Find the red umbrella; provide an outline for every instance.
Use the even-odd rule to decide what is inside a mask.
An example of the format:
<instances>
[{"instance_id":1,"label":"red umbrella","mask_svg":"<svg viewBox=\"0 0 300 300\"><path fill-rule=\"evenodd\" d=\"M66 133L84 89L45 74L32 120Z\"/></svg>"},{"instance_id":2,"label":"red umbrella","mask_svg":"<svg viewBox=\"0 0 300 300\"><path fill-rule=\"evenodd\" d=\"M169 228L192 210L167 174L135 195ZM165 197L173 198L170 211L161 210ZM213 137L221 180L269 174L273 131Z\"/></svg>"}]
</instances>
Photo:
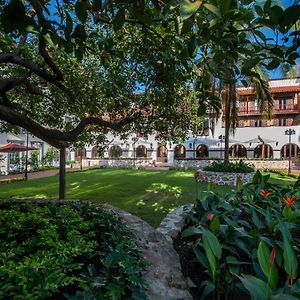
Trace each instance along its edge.
<instances>
[{"instance_id":1,"label":"red umbrella","mask_svg":"<svg viewBox=\"0 0 300 300\"><path fill-rule=\"evenodd\" d=\"M34 150L40 150L37 148L31 147L27 147L23 145L14 143L9 143L1 147L0 148L0 152L8 153L11 152L22 152Z\"/></svg>"}]
</instances>

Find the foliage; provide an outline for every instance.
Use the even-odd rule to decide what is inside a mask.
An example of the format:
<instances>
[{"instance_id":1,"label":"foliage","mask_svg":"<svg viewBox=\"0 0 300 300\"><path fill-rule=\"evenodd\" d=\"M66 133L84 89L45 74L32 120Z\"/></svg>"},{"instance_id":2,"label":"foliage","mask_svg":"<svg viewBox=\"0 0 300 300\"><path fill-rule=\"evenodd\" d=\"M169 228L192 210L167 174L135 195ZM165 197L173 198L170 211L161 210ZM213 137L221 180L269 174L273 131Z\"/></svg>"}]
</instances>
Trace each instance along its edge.
<instances>
[{"instance_id":1,"label":"foliage","mask_svg":"<svg viewBox=\"0 0 300 300\"><path fill-rule=\"evenodd\" d=\"M252 183L244 185L240 182L236 191L233 191L222 197L210 190L200 193L193 212L189 219L189 227L182 232L183 237L194 237L193 250L199 266L199 272L205 274L203 282L202 298L213 299L238 299L248 294L254 299L264 300L271 299L299 299L300 295L297 258L300 254L300 242L298 237L300 216L299 193L300 178L293 186L284 186L268 183L270 175L263 176L258 170Z\"/></svg>"},{"instance_id":2,"label":"foliage","mask_svg":"<svg viewBox=\"0 0 300 300\"><path fill-rule=\"evenodd\" d=\"M104 211L98 206L86 203L72 203L68 204L50 203L37 205L26 203L2 203L0 218L1 229L0 262L0 298L27 299L43 299L47 298L72 299L146 299L143 291L144 285L141 275L144 264L135 245L127 231L116 215Z\"/></svg>"},{"instance_id":3,"label":"foliage","mask_svg":"<svg viewBox=\"0 0 300 300\"><path fill-rule=\"evenodd\" d=\"M30 155L30 158L29 163L32 169L34 170L39 167L39 152L40 154L39 150L34 150L36 151L32 151Z\"/></svg>"},{"instance_id":4,"label":"foliage","mask_svg":"<svg viewBox=\"0 0 300 300\"><path fill-rule=\"evenodd\" d=\"M57 149L56 151L53 147L49 147L51 148L48 148L43 158L42 159L42 164L48 166L53 166L53 163L59 161L59 153Z\"/></svg>"},{"instance_id":5,"label":"foliage","mask_svg":"<svg viewBox=\"0 0 300 300\"><path fill-rule=\"evenodd\" d=\"M234 162L226 163L218 161L213 161L212 164L203 168L204 171L225 172L232 173L249 173L254 172L254 170L253 166L249 164L244 162L243 160L239 160L239 162L233 163Z\"/></svg>"}]
</instances>

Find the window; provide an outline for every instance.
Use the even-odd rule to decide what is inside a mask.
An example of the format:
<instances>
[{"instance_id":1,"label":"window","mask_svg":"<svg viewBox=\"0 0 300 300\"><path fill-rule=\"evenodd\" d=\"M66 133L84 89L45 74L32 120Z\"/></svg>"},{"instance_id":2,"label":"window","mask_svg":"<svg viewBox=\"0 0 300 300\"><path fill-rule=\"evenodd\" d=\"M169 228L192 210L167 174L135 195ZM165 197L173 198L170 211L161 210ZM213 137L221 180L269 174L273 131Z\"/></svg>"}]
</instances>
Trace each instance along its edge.
<instances>
[{"instance_id":1,"label":"window","mask_svg":"<svg viewBox=\"0 0 300 300\"><path fill-rule=\"evenodd\" d=\"M254 125L254 127L262 127L262 120L255 120Z\"/></svg>"},{"instance_id":2,"label":"window","mask_svg":"<svg viewBox=\"0 0 300 300\"><path fill-rule=\"evenodd\" d=\"M287 119L285 119L281 118L283 119L278 119L278 126L287 126Z\"/></svg>"}]
</instances>

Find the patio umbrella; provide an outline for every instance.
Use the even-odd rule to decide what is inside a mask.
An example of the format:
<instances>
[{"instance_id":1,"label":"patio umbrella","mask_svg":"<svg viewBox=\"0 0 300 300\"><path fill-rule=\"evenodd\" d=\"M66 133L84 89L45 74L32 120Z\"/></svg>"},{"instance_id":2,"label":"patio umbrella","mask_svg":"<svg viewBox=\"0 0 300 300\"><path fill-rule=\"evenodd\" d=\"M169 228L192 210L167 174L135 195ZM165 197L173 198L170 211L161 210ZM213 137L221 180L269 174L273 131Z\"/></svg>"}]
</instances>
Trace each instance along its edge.
<instances>
[{"instance_id":1,"label":"patio umbrella","mask_svg":"<svg viewBox=\"0 0 300 300\"><path fill-rule=\"evenodd\" d=\"M39 150L38 148L30 147L25 146L20 144L14 143L9 143L1 147L0 148L0 153L8 153L21 152L25 152L26 150L25 174L25 178L27 181L27 151Z\"/></svg>"},{"instance_id":2,"label":"patio umbrella","mask_svg":"<svg viewBox=\"0 0 300 300\"><path fill-rule=\"evenodd\" d=\"M1 147L0 148L0 152L4 153L17 152L23 152L27 151L40 150L37 148L24 146L24 145L13 143L9 143Z\"/></svg>"}]
</instances>

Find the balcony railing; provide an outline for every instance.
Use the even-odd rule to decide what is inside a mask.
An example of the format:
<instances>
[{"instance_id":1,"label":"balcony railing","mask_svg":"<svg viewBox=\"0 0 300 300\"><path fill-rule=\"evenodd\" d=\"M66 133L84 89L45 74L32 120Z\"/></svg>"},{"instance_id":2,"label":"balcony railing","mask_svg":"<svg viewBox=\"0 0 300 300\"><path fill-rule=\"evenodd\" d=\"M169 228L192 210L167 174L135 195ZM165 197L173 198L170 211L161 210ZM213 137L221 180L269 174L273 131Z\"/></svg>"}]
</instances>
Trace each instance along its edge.
<instances>
[{"instance_id":1,"label":"balcony railing","mask_svg":"<svg viewBox=\"0 0 300 300\"><path fill-rule=\"evenodd\" d=\"M299 113L299 109L297 105L289 104L291 105L273 106L273 114L297 114ZM238 110L238 114L239 116L254 115L262 115L261 111L257 108L248 108L248 110L244 107L240 107Z\"/></svg>"}]
</instances>

